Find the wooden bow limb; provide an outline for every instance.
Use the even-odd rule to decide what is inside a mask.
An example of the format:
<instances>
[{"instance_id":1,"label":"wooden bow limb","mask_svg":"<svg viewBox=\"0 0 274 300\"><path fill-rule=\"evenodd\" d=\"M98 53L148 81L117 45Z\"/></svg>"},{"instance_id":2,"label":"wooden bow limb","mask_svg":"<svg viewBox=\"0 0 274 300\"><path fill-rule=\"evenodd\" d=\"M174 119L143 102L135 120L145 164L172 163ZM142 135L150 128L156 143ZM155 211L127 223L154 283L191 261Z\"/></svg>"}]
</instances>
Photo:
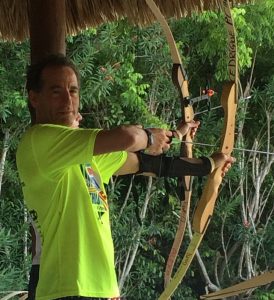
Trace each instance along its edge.
<instances>
[{"instance_id":1,"label":"wooden bow limb","mask_svg":"<svg viewBox=\"0 0 274 300\"><path fill-rule=\"evenodd\" d=\"M256 288L260 286L265 285L274 281L274 270L267 272L258 276L256 276L243 282L237 284L227 288L220 290L216 292L201 296L200 298L203 299L224 299L222 298L238 295L244 292L253 288Z\"/></svg>"},{"instance_id":2,"label":"wooden bow limb","mask_svg":"<svg viewBox=\"0 0 274 300\"><path fill-rule=\"evenodd\" d=\"M172 273L176 259L178 255L183 239L186 227L187 220L189 213L190 204L191 196L191 190L187 191L185 191L185 197L184 201L181 201L180 213L180 217L178 226L173 243L167 262L165 272L164 285L167 286L171 279Z\"/></svg>"},{"instance_id":3,"label":"wooden bow limb","mask_svg":"<svg viewBox=\"0 0 274 300\"><path fill-rule=\"evenodd\" d=\"M184 277L189 267L202 240L214 211L215 204L218 194L219 187L222 181L222 167L219 167L209 175L200 200L194 213L193 226L194 234L189 246L176 273L164 291L160 296L159 300L166 300L170 298ZM221 98L221 104L224 110L224 126L222 134L222 139L220 151L225 154L230 155L233 149L234 143L235 120L237 107L237 82L238 78L237 57L237 52L235 31L229 4L229 0L223 0L223 7L225 14L225 18L229 39L229 81L224 85Z\"/></svg>"},{"instance_id":4,"label":"wooden bow limb","mask_svg":"<svg viewBox=\"0 0 274 300\"><path fill-rule=\"evenodd\" d=\"M174 84L177 88L180 95L182 120L185 122L191 122L194 118L194 113L192 105L189 102L188 80L187 75L183 67L181 58L171 31L166 20L159 9L156 5L153 0L145 0L152 12L159 22L165 34L170 50L173 63L172 78ZM169 283L177 256L179 252L185 231L189 210L192 191L191 192L192 180L191 176L186 176L179 180L179 186L184 187L184 198L181 202L179 226L178 226L173 244L166 265L164 282L165 286ZM184 157L192 158L192 139L190 131L183 139L184 143L181 144L181 151L180 155Z\"/></svg>"}]
</instances>

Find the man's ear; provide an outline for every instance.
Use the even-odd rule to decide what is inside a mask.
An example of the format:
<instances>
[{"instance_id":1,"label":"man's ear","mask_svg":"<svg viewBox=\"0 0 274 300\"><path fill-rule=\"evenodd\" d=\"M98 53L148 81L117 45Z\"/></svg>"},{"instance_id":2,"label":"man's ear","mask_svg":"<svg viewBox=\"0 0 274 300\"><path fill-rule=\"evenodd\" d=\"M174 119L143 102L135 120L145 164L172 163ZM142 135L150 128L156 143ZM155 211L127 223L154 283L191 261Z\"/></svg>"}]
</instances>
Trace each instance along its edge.
<instances>
[{"instance_id":1,"label":"man's ear","mask_svg":"<svg viewBox=\"0 0 274 300\"><path fill-rule=\"evenodd\" d=\"M37 93L35 91L31 90L30 90L28 94L29 101L32 107L35 108L36 108L38 104L38 100Z\"/></svg>"}]
</instances>

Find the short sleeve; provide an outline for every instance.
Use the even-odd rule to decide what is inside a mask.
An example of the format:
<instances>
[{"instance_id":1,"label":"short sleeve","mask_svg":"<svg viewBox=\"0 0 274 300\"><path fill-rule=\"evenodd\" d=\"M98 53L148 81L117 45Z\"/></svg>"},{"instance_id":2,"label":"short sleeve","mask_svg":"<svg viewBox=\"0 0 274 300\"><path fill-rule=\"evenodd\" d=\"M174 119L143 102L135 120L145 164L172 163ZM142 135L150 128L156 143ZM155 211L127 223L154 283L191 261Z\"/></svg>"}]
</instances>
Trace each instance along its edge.
<instances>
[{"instance_id":1,"label":"short sleeve","mask_svg":"<svg viewBox=\"0 0 274 300\"><path fill-rule=\"evenodd\" d=\"M31 136L31 148L38 167L45 173L51 173L68 167L73 165L86 163L86 162L90 161L93 155L94 142L97 135L100 130L98 129L74 129L67 127L56 125L38 125L33 128Z\"/></svg>"}]
</instances>

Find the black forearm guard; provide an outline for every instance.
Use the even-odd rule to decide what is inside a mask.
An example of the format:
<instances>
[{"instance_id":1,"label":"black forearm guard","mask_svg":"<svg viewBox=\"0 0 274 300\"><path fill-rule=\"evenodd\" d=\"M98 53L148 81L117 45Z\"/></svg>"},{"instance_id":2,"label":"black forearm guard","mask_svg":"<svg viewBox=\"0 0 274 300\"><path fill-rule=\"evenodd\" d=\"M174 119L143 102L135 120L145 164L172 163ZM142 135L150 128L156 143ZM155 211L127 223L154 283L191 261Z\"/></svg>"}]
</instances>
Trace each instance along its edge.
<instances>
[{"instance_id":1,"label":"black forearm guard","mask_svg":"<svg viewBox=\"0 0 274 300\"><path fill-rule=\"evenodd\" d=\"M146 154L142 152L138 152L139 166L139 170L136 174L145 173L152 173L159 177L180 177L189 175L192 176L203 176L207 175L211 173L212 167L210 159L206 157L200 157L201 161L200 162L194 161L192 162L184 160L184 158L176 157L169 157L164 154L158 156L154 156Z\"/></svg>"}]
</instances>

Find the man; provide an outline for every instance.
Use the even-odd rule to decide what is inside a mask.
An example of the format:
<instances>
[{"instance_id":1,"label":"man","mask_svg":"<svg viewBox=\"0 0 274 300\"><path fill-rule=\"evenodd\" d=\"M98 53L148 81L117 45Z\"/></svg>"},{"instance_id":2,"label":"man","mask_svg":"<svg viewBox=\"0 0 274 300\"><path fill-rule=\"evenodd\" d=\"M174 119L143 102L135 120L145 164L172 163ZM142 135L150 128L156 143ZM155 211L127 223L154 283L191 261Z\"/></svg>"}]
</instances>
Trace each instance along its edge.
<instances>
[{"instance_id":1,"label":"man","mask_svg":"<svg viewBox=\"0 0 274 300\"><path fill-rule=\"evenodd\" d=\"M37 65L31 66L28 72L27 85L30 106L34 109L36 122L23 136L17 151L17 163L25 200L29 210L42 238L42 251L36 299L40 300L53 299L77 299L86 297L90 299L119 299L119 294L114 265L114 251L110 228L108 204L103 184L108 182L112 175L139 173L153 174L159 176L207 175L216 167L224 166L223 173L227 172L233 159L219 153L215 154L210 158L194 159L167 158L161 154L169 149L173 132L155 128L147 130L135 125L123 126L111 130L89 129L70 129L78 113L79 105L79 75L74 65L64 57L59 55L49 57ZM176 134L180 137L192 128L196 129L198 124L194 122L181 126ZM146 150L150 155L145 154L140 150Z\"/></svg>"},{"instance_id":2,"label":"man","mask_svg":"<svg viewBox=\"0 0 274 300\"><path fill-rule=\"evenodd\" d=\"M31 251L32 257L32 264L29 277L28 290L28 300L34 300L35 298L36 288L38 283L39 277L40 258L41 254L41 248L42 248L40 235L36 227L35 222L31 221L30 229L32 245ZM79 124L82 119L82 116L79 112L71 127L74 128L79 128Z\"/></svg>"}]
</instances>

